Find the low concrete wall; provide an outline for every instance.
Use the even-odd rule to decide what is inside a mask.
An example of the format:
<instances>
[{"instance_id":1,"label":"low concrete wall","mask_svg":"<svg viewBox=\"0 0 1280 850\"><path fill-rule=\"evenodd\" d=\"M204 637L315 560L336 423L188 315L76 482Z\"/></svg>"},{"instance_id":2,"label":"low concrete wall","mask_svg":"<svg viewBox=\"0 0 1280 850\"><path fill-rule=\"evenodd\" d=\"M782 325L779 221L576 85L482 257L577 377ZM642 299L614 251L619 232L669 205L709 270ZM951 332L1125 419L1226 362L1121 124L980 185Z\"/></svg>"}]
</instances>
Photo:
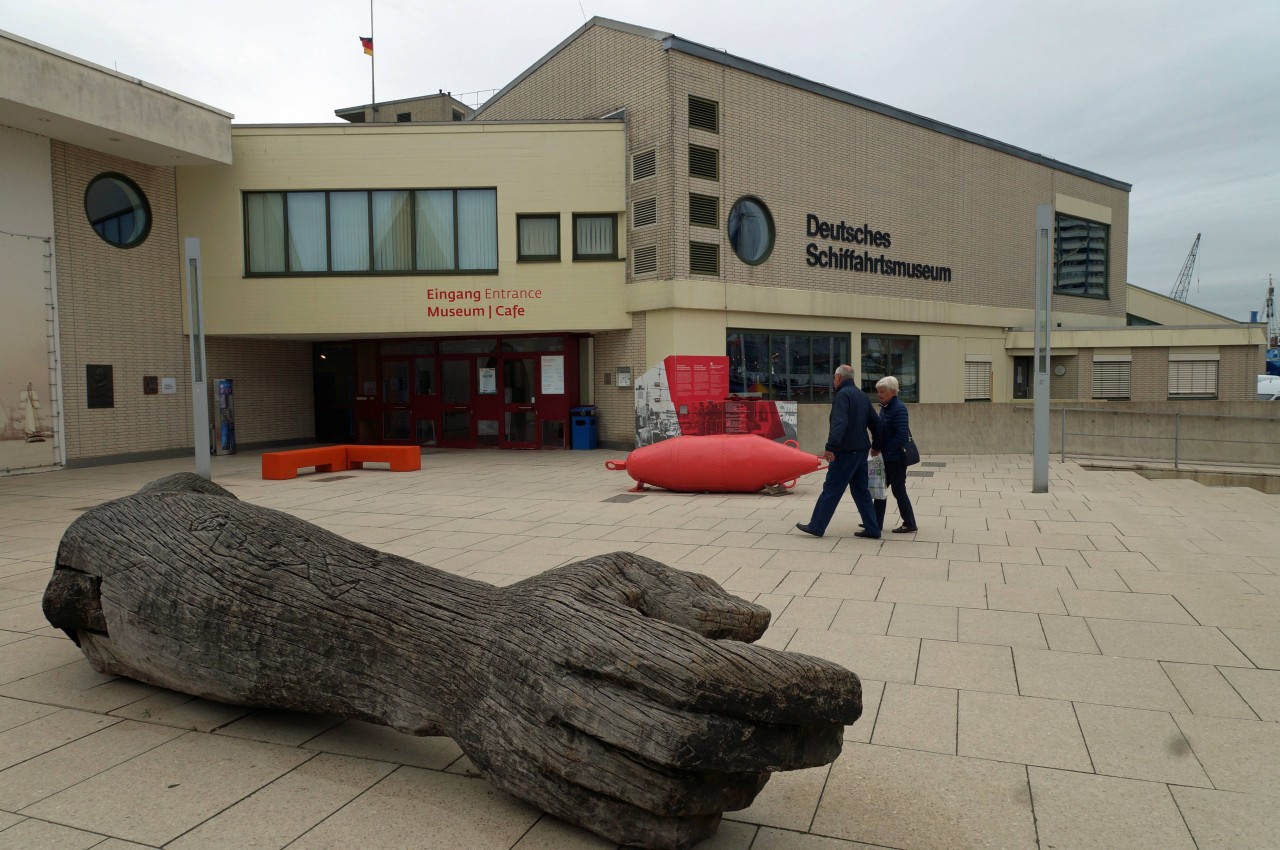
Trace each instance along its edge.
<instances>
[{"instance_id":1,"label":"low concrete wall","mask_svg":"<svg viewBox=\"0 0 1280 850\"><path fill-rule=\"evenodd\" d=\"M1227 402L1211 401L1175 402L1074 402L1050 406L1050 451L1061 454L1065 418L1067 456L1174 460L1175 443L1179 462L1225 463L1280 467L1280 403L1252 401ZM912 433L923 455L953 455L1031 453L1033 436L1032 405L972 403L964 404L909 404ZM829 405L799 404L798 439L803 450L821 454L827 436Z\"/></svg>"}]
</instances>

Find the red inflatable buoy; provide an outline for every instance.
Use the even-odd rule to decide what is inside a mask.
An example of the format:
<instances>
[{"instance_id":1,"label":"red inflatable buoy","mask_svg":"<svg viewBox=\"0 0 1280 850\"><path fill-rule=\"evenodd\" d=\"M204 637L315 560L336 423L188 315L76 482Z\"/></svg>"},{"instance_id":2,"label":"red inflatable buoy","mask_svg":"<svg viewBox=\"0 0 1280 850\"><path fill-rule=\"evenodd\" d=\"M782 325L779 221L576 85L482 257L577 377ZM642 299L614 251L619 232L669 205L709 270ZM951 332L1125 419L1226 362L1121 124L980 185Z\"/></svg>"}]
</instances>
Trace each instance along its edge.
<instances>
[{"instance_id":1,"label":"red inflatable buoy","mask_svg":"<svg viewBox=\"0 0 1280 850\"><path fill-rule=\"evenodd\" d=\"M626 470L637 483L636 490L641 490L647 484L678 492L733 492L752 493L772 485L781 485L791 489L799 477L821 469L822 458L800 450L794 440L783 444L752 434L739 435L715 435L675 437L631 452L625 461L606 461L606 468L613 470Z\"/></svg>"}]
</instances>

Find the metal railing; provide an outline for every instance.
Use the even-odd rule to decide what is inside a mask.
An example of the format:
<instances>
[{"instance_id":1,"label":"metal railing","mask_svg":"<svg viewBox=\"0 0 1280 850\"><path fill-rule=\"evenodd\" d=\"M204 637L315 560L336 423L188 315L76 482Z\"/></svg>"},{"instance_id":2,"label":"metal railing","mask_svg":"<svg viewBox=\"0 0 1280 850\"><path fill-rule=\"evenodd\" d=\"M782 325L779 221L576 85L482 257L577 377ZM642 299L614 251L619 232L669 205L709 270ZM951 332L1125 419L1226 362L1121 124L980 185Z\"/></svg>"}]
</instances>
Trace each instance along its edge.
<instances>
[{"instance_id":1,"label":"metal railing","mask_svg":"<svg viewBox=\"0 0 1280 850\"><path fill-rule=\"evenodd\" d=\"M1055 411L1059 418L1059 455L1064 462L1067 457L1169 463L1176 469L1191 466L1254 467L1280 467L1280 420L1266 417L1232 416L1197 413L1114 410L1092 408L1065 408Z\"/></svg>"}]
</instances>

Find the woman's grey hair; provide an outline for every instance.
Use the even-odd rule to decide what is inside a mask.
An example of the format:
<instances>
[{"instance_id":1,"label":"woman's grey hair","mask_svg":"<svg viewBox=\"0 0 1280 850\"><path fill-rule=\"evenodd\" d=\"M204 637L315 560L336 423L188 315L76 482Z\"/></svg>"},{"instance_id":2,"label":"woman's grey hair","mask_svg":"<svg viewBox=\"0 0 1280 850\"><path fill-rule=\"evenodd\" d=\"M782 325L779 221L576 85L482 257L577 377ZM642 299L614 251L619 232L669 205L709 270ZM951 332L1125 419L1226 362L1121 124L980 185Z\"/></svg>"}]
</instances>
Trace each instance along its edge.
<instances>
[{"instance_id":1,"label":"woman's grey hair","mask_svg":"<svg viewBox=\"0 0 1280 850\"><path fill-rule=\"evenodd\" d=\"M854 378L854 370L852 366L847 364L843 364L838 366L835 373L838 377L852 379Z\"/></svg>"},{"instance_id":2,"label":"woman's grey hair","mask_svg":"<svg viewBox=\"0 0 1280 850\"><path fill-rule=\"evenodd\" d=\"M899 390L899 382L894 376L886 376L878 381L876 384L876 389L886 389L892 393L897 394Z\"/></svg>"}]
</instances>

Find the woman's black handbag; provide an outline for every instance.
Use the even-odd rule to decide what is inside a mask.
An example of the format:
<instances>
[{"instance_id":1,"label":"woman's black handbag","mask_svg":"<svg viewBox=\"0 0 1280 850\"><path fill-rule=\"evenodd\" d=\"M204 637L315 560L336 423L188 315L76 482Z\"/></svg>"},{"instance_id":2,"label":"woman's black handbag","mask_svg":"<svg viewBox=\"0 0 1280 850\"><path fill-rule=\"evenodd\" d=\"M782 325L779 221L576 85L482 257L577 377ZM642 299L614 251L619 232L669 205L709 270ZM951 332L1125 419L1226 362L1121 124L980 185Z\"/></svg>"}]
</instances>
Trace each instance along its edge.
<instances>
[{"instance_id":1,"label":"woman's black handbag","mask_svg":"<svg viewBox=\"0 0 1280 850\"><path fill-rule=\"evenodd\" d=\"M906 466L911 466L920 463L920 454L912 436L908 429L908 439L903 449L903 458Z\"/></svg>"}]
</instances>

